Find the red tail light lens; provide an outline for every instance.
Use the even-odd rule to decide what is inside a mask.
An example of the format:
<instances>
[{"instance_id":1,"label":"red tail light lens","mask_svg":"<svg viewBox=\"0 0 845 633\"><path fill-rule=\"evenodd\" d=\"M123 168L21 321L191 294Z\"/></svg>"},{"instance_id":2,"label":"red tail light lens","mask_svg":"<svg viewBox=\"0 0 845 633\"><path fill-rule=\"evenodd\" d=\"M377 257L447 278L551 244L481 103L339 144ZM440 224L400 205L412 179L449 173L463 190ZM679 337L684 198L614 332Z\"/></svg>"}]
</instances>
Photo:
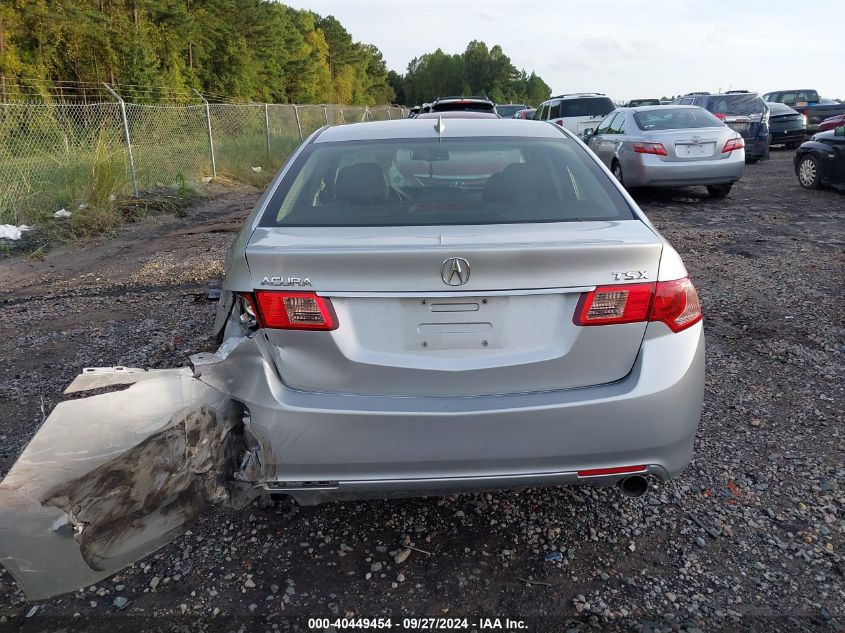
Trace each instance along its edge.
<instances>
[{"instance_id":1,"label":"red tail light lens","mask_svg":"<svg viewBox=\"0 0 845 633\"><path fill-rule=\"evenodd\" d=\"M666 149L661 143L633 143L633 149L635 153L659 155L664 156L668 156Z\"/></svg>"},{"instance_id":2,"label":"red tail light lens","mask_svg":"<svg viewBox=\"0 0 845 633\"><path fill-rule=\"evenodd\" d=\"M740 137L732 139L729 139L726 143L722 153L727 153L744 148L744 142L743 138Z\"/></svg>"},{"instance_id":3,"label":"red tail light lens","mask_svg":"<svg viewBox=\"0 0 845 633\"><path fill-rule=\"evenodd\" d=\"M657 283L651 314L649 321L662 321L674 332L679 332L699 322L702 318L701 306L698 295L691 281L687 278L677 280Z\"/></svg>"},{"instance_id":4,"label":"red tail light lens","mask_svg":"<svg viewBox=\"0 0 845 633\"><path fill-rule=\"evenodd\" d=\"M585 326L607 325L649 321L662 321L674 332L679 332L693 325L703 319L699 300L696 290L688 278L678 280L652 283L606 286L602 286L581 296L573 320L576 325Z\"/></svg>"},{"instance_id":5,"label":"red tail light lens","mask_svg":"<svg viewBox=\"0 0 845 633\"><path fill-rule=\"evenodd\" d=\"M714 116L719 119L723 121L727 120L726 119L726 115L723 113L713 113Z\"/></svg>"},{"instance_id":6,"label":"red tail light lens","mask_svg":"<svg viewBox=\"0 0 845 633\"><path fill-rule=\"evenodd\" d=\"M316 293L275 291L264 291L260 290L255 292L256 305L259 322L262 327L275 329L314 330L334 330L338 327L337 319L332 305L329 299L317 296Z\"/></svg>"},{"instance_id":7,"label":"red tail light lens","mask_svg":"<svg viewBox=\"0 0 845 633\"><path fill-rule=\"evenodd\" d=\"M579 325L604 325L637 322L647 320L655 284L649 283L637 284L598 287L593 291L582 295L576 310L575 323Z\"/></svg>"}]
</instances>

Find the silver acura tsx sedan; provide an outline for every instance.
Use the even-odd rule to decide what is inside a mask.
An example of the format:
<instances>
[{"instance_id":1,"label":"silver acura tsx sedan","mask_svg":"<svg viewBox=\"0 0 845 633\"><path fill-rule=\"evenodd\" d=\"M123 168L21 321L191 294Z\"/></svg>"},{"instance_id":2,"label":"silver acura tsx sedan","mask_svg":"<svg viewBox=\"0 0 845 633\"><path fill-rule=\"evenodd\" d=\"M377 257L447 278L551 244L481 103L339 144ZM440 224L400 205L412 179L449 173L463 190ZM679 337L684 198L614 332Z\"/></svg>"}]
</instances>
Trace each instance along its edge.
<instances>
[{"instance_id":1,"label":"silver acura tsx sedan","mask_svg":"<svg viewBox=\"0 0 845 633\"><path fill-rule=\"evenodd\" d=\"M729 193L733 184L743 176L745 167L745 144L742 136L708 111L697 106L647 106L616 109L605 118L595 130L588 131L582 138L625 187L661 187L706 186L711 197L721 198Z\"/></svg>"},{"instance_id":2,"label":"silver acura tsx sedan","mask_svg":"<svg viewBox=\"0 0 845 633\"><path fill-rule=\"evenodd\" d=\"M680 259L609 172L575 136L560 127L533 121L466 119L414 120L356 124L319 130L300 146L266 191L230 251L216 325L221 344L217 352L193 355L190 367L150 370L119 367L86 369L65 391L80 395L57 405L0 485L0 560L32 600L90 585L177 537L208 503L241 509L259 494L283 493L309 505L334 498L424 494L517 486L565 484L619 485L631 497L645 493L648 475L668 480L689 463L703 399L704 343L699 299Z\"/></svg>"},{"instance_id":3,"label":"silver acura tsx sedan","mask_svg":"<svg viewBox=\"0 0 845 633\"><path fill-rule=\"evenodd\" d=\"M232 249L216 326L224 341L253 337L260 362L250 379L266 381L272 396L260 418L261 441L274 465L267 484L308 500L340 494L419 492L533 484L580 483L606 485L627 480L630 493L644 492L643 474L665 479L679 473L690 460L702 402L704 349L699 299L679 257L612 176L570 131L539 122L449 119L352 125L321 130L305 142L266 192Z\"/></svg>"}]
</instances>

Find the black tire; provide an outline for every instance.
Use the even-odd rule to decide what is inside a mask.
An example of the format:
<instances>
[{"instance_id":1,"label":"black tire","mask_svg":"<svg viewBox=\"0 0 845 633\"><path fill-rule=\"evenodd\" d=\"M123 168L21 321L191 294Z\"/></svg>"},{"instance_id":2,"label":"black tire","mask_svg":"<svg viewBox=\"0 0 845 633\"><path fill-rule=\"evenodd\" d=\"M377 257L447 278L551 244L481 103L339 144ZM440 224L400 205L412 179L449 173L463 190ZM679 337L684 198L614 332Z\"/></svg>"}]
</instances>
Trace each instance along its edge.
<instances>
[{"instance_id":1,"label":"black tire","mask_svg":"<svg viewBox=\"0 0 845 633\"><path fill-rule=\"evenodd\" d=\"M614 161L611 170L614 176L620 184L624 186L624 181L620 163L618 161Z\"/></svg>"},{"instance_id":2,"label":"black tire","mask_svg":"<svg viewBox=\"0 0 845 633\"><path fill-rule=\"evenodd\" d=\"M788 142L790 143L786 143L786 148L792 150L796 149L799 147L801 143L797 142Z\"/></svg>"},{"instance_id":3,"label":"black tire","mask_svg":"<svg viewBox=\"0 0 845 633\"><path fill-rule=\"evenodd\" d=\"M799 160L796 168L796 172L799 183L803 188L810 189L817 189L821 187L821 178L819 161L811 154L807 154Z\"/></svg>"},{"instance_id":4,"label":"black tire","mask_svg":"<svg viewBox=\"0 0 845 633\"><path fill-rule=\"evenodd\" d=\"M755 164L760 161L760 157L756 156L746 156L745 160L746 164Z\"/></svg>"},{"instance_id":5,"label":"black tire","mask_svg":"<svg viewBox=\"0 0 845 633\"><path fill-rule=\"evenodd\" d=\"M706 186L707 190L710 197L716 199L720 199L726 197L732 189L732 182L724 185L720 185Z\"/></svg>"}]
</instances>

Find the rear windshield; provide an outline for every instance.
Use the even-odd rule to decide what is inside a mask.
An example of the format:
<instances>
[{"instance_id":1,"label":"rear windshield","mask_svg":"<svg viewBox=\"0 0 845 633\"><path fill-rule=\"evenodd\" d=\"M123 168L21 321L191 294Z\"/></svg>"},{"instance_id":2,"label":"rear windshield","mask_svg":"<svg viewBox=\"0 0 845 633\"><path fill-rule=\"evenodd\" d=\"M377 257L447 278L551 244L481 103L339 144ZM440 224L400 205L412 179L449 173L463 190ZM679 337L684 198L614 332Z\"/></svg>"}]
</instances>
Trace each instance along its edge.
<instances>
[{"instance_id":1,"label":"rear windshield","mask_svg":"<svg viewBox=\"0 0 845 633\"><path fill-rule=\"evenodd\" d=\"M475 111L494 111L495 106L492 102L465 100L455 100L453 101L446 101L434 103L431 108L431 112L448 111L464 111L468 110Z\"/></svg>"},{"instance_id":2,"label":"rear windshield","mask_svg":"<svg viewBox=\"0 0 845 633\"><path fill-rule=\"evenodd\" d=\"M695 104L703 107L713 113L729 115L743 115L762 114L767 111L767 107L761 98L755 94L735 94L733 95L712 95L696 97Z\"/></svg>"},{"instance_id":3,"label":"rear windshield","mask_svg":"<svg viewBox=\"0 0 845 633\"><path fill-rule=\"evenodd\" d=\"M652 131L682 129L710 127L723 127L724 123L712 114L701 108L675 108L664 106L657 110L652 110L634 113L634 120L641 131Z\"/></svg>"},{"instance_id":4,"label":"rear windshield","mask_svg":"<svg viewBox=\"0 0 845 633\"><path fill-rule=\"evenodd\" d=\"M559 139L538 139L521 137L426 139L314 143L305 148L275 191L261 220L261 226L392 226L494 224L632 219L636 218L618 190L582 147L563 136Z\"/></svg>"},{"instance_id":5,"label":"rear windshield","mask_svg":"<svg viewBox=\"0 0 845 633\"><path fill-rule=\"evenodd\" d=\"M505 105L497 105L495 109L500 116L504 118L511 118L515 114L520 111L524 110L527 106L521 104L517 105L511 104Z\"/></svg>"},{"instance_id":6,"label":"rear windshield","mask_svg":"<svg viewBox=\"0 0 845 633\"><path fill-rule=\"evenodd\" d=\"M581 98L565 99L560 102L560 114L552 117L561 116L559 117L604 116L613 111L615 107L611 99L606 97L593 97L589 98Z\"/></svg>"}]
</instances>

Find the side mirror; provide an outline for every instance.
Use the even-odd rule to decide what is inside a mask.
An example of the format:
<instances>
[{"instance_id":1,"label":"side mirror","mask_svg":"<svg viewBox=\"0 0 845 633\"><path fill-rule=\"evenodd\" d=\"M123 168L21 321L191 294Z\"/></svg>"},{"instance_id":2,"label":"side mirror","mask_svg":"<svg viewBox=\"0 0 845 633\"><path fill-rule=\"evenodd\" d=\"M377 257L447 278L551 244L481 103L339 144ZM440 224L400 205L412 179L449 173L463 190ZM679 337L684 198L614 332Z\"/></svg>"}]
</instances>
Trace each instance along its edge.
<instances>
[{"instance_id":1,"label":"side mirror","mask_svg":"<svg viewBox=\"0 0 845 633\"><path fill-rule=\"evenodd\" d=\"M834 129L834 136L845 136L845 126L839 126Z\"/></svg>"},{"instance_id":2,"label":"side mirror","mask_svg":"<svg viewBox=\"0 0 845 633\"><path fill-rule=\"evenodd\" d=\"M582 132L581 136L583 143L587 143L591 137L595 135L595 130L592 128L587 128Z\"/></svg>"}]
</instances>

